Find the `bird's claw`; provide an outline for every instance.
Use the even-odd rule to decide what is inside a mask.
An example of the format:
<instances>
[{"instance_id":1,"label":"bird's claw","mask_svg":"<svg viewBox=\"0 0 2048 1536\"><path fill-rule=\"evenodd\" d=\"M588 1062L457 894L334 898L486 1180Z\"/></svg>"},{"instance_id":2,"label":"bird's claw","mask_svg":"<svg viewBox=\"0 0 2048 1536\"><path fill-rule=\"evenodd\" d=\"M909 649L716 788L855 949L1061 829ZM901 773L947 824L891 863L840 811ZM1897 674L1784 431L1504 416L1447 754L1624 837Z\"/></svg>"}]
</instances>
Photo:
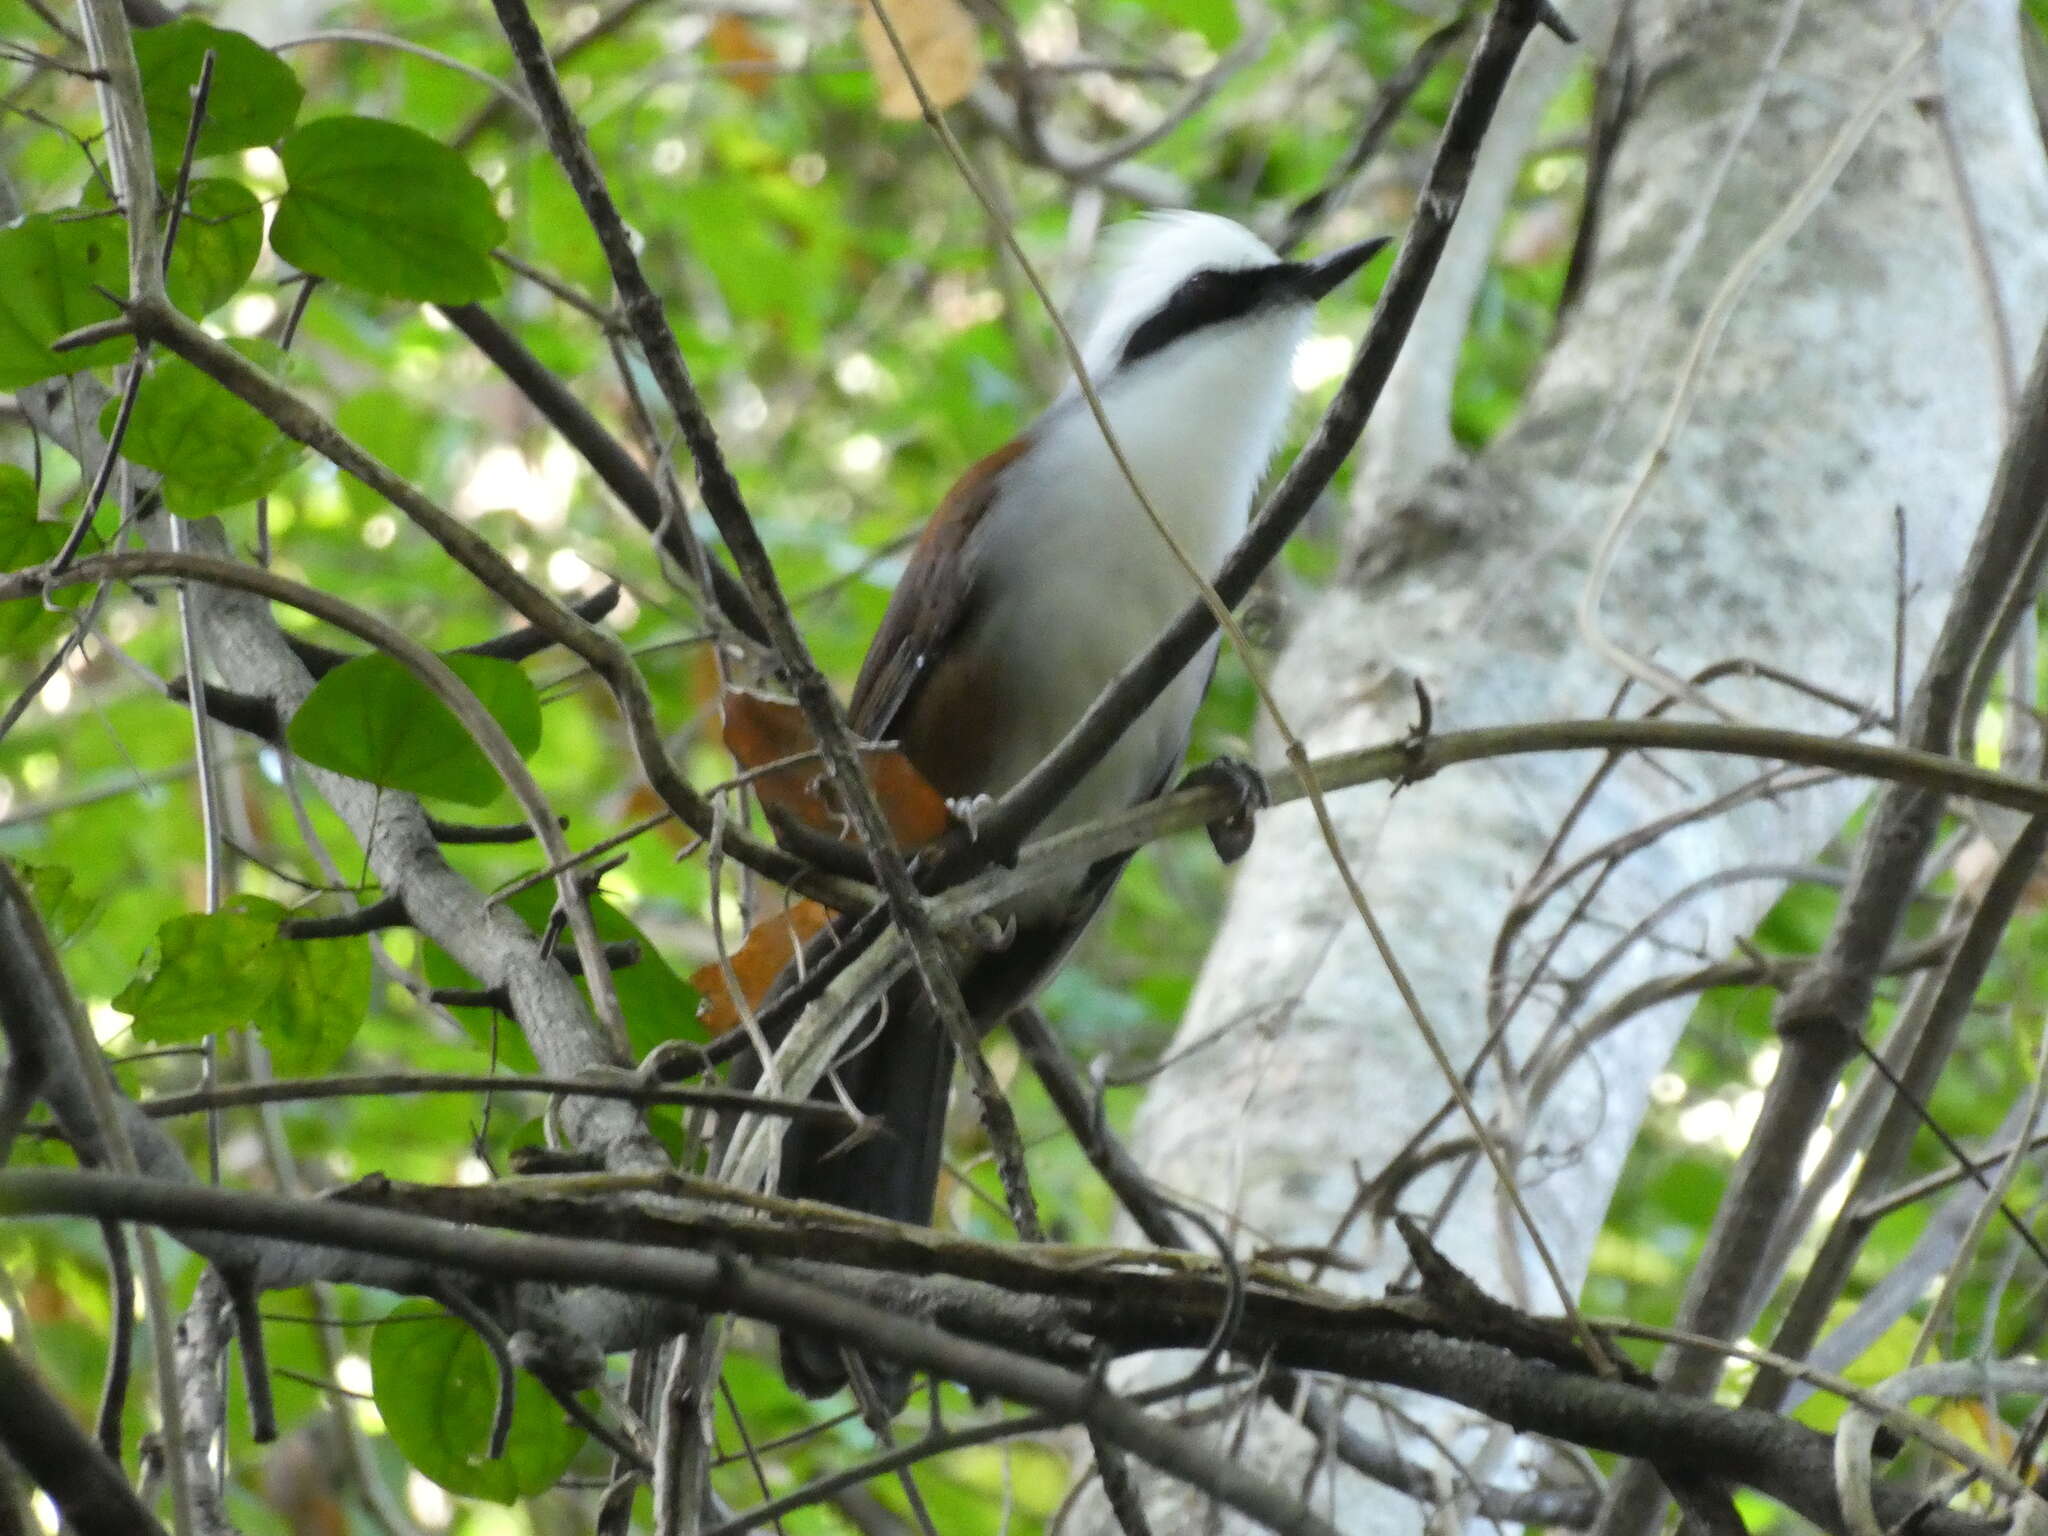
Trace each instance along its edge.
<instances>
[{"instance_id":1,"label":"bird's claw","mask_svg":"<svg viewBox=\"0 0 2048 1536\"><path fill-rule=\"evenodd\" d=\"M1230 757L1217 757L1191 771L1179 784L1182 789L1207 786L1223 788L1233 796L1233 804L1227 811L1207 824L1208 835L1220 860L1226 864L1237 862L1252 845L1255 814L1271 805L1271 792L1262 774L1248 762Z\"/></svg>"},{"instance_id":2,"label":"bird's claw","mask_svg":"<svg viewBox=\"0 0 2048 1536\"><path fill-rule=\"evenodd\" d=\"M948 799L945 805L954 818L965 825L971 838L979 837L979 818L993 808L996 800L985 793Z\"/></svg>"},{"instance_id":3,"label":"bird's claw","mask_svg":"<svg viewBox=\"0 0 2048 1536\"><path fill-rule=\"evenodd\" d=\"M979 949L985 953L999 953L1008 949L1015 941L1019 926L1015 915L1010 913L998 914L992 912L980 914L972 923L973 938Z\"/></svg>"},{"instance_id":4,"label":"bird's claw","mask_svg":"<svg viewBox=\"0 0 2048 1536\"><path fill-rule=\"evenodd\" d=\"M989 862L1006 868L1013 867L1017 860L1017 848L998 849L983 842L980 827L980 819L995 809L997 803L995 798L985 793L947 800L947 808L957 822L966 828L969 843L978 849Z\"/></svg>"}]
</instances>

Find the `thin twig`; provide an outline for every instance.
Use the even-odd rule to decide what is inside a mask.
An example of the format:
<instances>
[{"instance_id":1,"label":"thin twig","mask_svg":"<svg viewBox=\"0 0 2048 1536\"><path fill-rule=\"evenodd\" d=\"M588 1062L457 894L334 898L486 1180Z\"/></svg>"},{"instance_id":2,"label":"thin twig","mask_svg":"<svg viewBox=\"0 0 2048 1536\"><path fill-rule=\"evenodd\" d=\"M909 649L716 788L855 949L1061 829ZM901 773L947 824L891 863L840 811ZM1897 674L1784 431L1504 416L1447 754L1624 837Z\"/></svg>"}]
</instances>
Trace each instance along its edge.
<instances>
[{"instance_id":1,"label":"thin twig","mask_svg":"<svg viewBox=\"0 0 2048 1536\"><path fill-rule=\"evenodd\" d=\"M980 1052L978 1035L942 944L859 760L853 734L832 688L808 652L656 295L646 281L631 239L567 102L525 0L493 0L496 13L543 118L551 148L567 174L606 255L626 316L689 449L705 506L732 554L754 609L760 615L790 688L823 755L895 922L906 939L920 984L966 1067L1021 1236L1042 1236L1010 1110Z\"/></svg>"},{"instance_id":2,"label":"thin twig","mask_svg":"<svg viewBox=\"0 0 2048 1536\"><path fill-rule=\"evenodd\" d=\"M1215 1493L1226 1505L1288 1536L1337 1536L1334 1526L1247 1467L1218 1459L1201 1439L1091 1386L1083 1377L1021 1353L948 1334L930 1323L897 1316L847 1295L734 1257L650 1250L624 1243L519 1235L509 1243L500 1235L329 1201L305 1201L124 1176L42 1171L0 1174L0 1208L12 1215L72 1213L154 1221L197 1231L251 1231L327 1245L368 1246L433 1268L572 1284L591 1283L700 1304L858 1341L861 1347L1072 1418L1195 1487Z\"/></svg>"},{"instance_id":3,"label":"thin twig","mask_svg":"<svg viewBox=\"0 0 2048 1536\"><path fill-rule=\"evenodd\" d=\"M1401 67L1382 83L1349 151L1320 187L1295 203L1281 222L1271 242L1276 251L1285 257L1314 229L1333 207L1348 198L1361 172L1381 148L1392 129L1444 55L1470 29L1478 0L1467 0L1453 18L1427 35Z\"/></svg>"},{"instance_id":4,"label":"thin twig","mask_svg":"<svg viewBox=\"0 0 2048 1536\"><path fill-rule=\"evenodd\" d=\"M505 782L552 859L564 860L569 856L556 819L504 730L442 659L405 632L337 598L270 571L204 555L169 552L142 552L92 557L71 568L77 579L131 579L148 576L199 579L289 604L344 629L389 654L416 675L455 716ZM594 999L611 993L601 944L568 873L559 880ZM0 581L0 602L17 595L31 573L24 571ZM621 1040L625 1037L613 996L611 1018Z\"/></svg>"},{"instance_id":5,"label":"thin twig","mask_svg":"<svg viewBox=\"0 0 2048 1536\"><path fill-rule=\"evenodd\" d=\"M1764 1269L1786 1202L1799 1185L1801 1158L1867 1023L1879 962L1893 945L1946 806L1941 792L1895 785L1880 797L1857 845L1853 873L1817 962L1781 997L1772 1022L1782 1044L1779 1065L1681 1302L1676 1323L1687 1332L1730 1339L1747 1328L1774 1275ZM1997 629L2016 586L2032 591L2034 560L2044 548L2039 510L2048 495L2048 334L2044 334L1972 545L1901 730L1914 747L1939 755L1954 751L1979 659L1997 647ZM1631 1467L1618 1478L1600 1528L1601 1536L1634 1536L1654 1523L1661 1501L1644 1472ZM1720 1357L1705 1351L1676 1351L1662 1364L1667 1384L1679 1392L1709 1392L1721 1373ZM1896 76L1915 55L1910 50L1887 78Z\"/></svg>"},{"instance_id":6,"label":"thin twig","mask_svg":"<svg viewBox=\"0 0 2048 1536\"><path fill-rule=\"evenodd\" d=\"M151 1118L169 1118L206 1110L351 1097L379 1097L445 1093L534 1093L614 1099L648 1105L674 1105L820 1121L854 1128L837 1108L819 1101L784 1099L723 1088L678 1088L642 1083L625 1076L615 1079L449 1073L373 1073L302 1079L278 1079L220 1086L210 1091L160 1096L142 1101L138 1107Z\"/></svg>"}]
</instances>

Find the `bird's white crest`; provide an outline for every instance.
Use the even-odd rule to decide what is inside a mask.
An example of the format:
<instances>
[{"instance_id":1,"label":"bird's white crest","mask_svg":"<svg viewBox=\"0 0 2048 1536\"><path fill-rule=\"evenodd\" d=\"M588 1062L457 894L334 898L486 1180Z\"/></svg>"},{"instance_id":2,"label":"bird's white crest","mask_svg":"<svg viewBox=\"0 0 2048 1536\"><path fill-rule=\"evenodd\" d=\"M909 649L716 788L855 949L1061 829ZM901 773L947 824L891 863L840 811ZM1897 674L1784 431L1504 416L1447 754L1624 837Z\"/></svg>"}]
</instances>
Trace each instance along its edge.
<instances>
[{"instance_id":1,"label":"bird's white crest","mask_svg":"<svg viewBox=\"0 0 2048 1536\"><path fill-rule=\"evenodd\" d=\"M1083 318L1076 334L1091 377L1100 380L1113 366L1130 334L1189 276L1204 269L1235 270L1271 265L1280 259L1256 234L1230 219L1191 210L1155 212L1117 225L1105 235L1098 260L1076 310Z\"/></svg>"}]
</instances>

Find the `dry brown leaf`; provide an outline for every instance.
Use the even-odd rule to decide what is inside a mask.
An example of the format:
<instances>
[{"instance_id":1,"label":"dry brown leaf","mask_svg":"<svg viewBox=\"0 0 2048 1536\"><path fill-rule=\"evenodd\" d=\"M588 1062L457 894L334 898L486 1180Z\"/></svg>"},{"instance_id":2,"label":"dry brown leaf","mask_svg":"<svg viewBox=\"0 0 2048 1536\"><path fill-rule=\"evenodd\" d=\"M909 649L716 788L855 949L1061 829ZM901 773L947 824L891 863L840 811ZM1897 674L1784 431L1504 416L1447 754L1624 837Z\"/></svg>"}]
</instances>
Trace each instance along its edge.
<instances>
[{"instance_id":1,"label":"dry brown leaf","mask_svg":"<svg viewBox=\"0 0 2048 1536\"><path fill-rule=\"evenodd\" d=\"M908 57L935 108L944 109L964 99L983 72L978 32L971 17L957 0L879 0L887 6L888 15ZM857 32L877 82L880 115L895 120L911 120L921 116L922 107L884 26L874 11L875 0L856 0L862 6Z\"/></svg>"},{"instance_id":2,"label":"dry brown leaf","mask_svg":"<svg viewBox=\"0 0 2048 1536\"><path fill-rule=\"evenodd\" d=\"M726 12L715 19L706 38L706 50L736 87L755 99L765 96L774 86L773 66L777 57L745 17Z\"/></svg>"},{"instance_id":3,"label":"dry brown leaf","mask_svg":"<svg viewBox=\"0 0 2048 1536\"><path fill-rule=\"evenodd\" d=\"M952 813L943 797L900 751L892 749L864 753L861 761L890 829L901 849L913 850L939 838L953 823Z\"/></svg>"},{"instance_id":4,"label":"dry brown leaf","mask_svg":"<svg viewBox=\"0 0 2048 1536\"><path fill-rule=\"evenodd\" d=\"M793 704L737 687L726 692L722 701L723 739L739 768L750 776L749 784L765 809L781 813L816 830L835 835L840 830L839 819L822 794L824 771L801 711Z\"/></svg>"},{"instance_id":5,"label":"dry brown leaf","mask_svg":"<svg viewBox=\"0 0 2048 1536\"><path fill-rule=\"evenodd\" d=\"M834 797L801 711L793 704L748 690L729 689L724 698L722 735L739 768L754 775L749 781L764 807L829 836L846 836L846 817ZM869 781L900 848L914 849L942 834L952 822L944 798L898 750L863 750L862 761Z\"/></svg>"},{"instance_id":6,"label":"dry brown leaf","mask_svg":"<svg viewBox=\"0 0 2048 1536\"><path fill-rule=\"evenodd\" d=\"M844 837L847 823L816 753L807 722L795 704L745 689L731 688L723 699L723 734L726 745L764 807L829 836ZM898 845L908 851L933 840L947 830L953 819L943 797L898 750L864 749L861 762ZM730 960L731 972L748 1004L756 1007L803 944L828 925L832 913L821 904L806 898L755 924ZM722 1034L740 1022L741 1010L728 988L726 970L715 962L699 968L690 979L702 996L698 1017L711 1034Z\"/></svg>"},{"instance_id":7,"label":"dry brown leaf","mask_svg":"<svg viewBox=\"0 0 2048 1536\"><path fill-rule=\"evenodd\" d=\"M731 972L749 1006L757 1009L775 981L804 943L827 926L831 918L830 910L814 900L801 899L754 925L740 948L730 956ZM694 971L689 981L701 995L698 1018L711 1035L722 1035L740 1023L741 1012L728 987L726 969L714 961Z\"/></svg>"}]
</instances>

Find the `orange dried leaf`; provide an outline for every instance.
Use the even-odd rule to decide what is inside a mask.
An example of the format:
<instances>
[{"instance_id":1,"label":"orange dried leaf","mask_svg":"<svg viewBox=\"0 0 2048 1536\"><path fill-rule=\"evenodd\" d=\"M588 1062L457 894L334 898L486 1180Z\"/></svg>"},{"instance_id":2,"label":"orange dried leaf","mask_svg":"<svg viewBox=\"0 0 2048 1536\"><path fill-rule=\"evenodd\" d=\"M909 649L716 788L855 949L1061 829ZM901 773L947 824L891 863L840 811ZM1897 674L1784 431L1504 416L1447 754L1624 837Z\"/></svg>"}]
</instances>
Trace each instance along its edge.
<instances>
[{"instance_id":1,"label":"orange dried leaf","mask_svg":"<svg viewBox=\"0 0 2048 1536\"><path fill-rule=\"evenodd\" d=\"M738 688L727 691L723 703L723 739L741 770L753 776L749 783L765 808L776 810L809 827L832 835L839 831L840 818L823 796L824 772L806 723L796 705Z\"/></svg>"},{"instance_id":2,"label":"orange dried leaf","mask_svg":"<svg viewBox=\"0 0 2048 1536\"><path fill-rule=\"evenodd\" d=\"M707 50L736 87L758 100L773 88L773 72L776 56L744 17L726 12L716 18L705 41Z\"/></svg>"},{"instance_id":3,"label":"orange dried leaf","mask_svg":"<svg viewBox=\"0 0 2048 1536\"><path fill-rule=\"evenodd\" d=\"M952 824L953 816L944 798L899 750L877 750L862 757L867 775L899 848L915 849L940 837Z\"/></svg>"},{"instance_id":4,"label":"orange dried leaf","mask_svg":"<svg viewBox=\"0 0 2048 1536\"><path fill-rule=\"evenodd\" d=\"M830 836L846 837L848 828L800 710L792 704L743 689L728 690L724 707L724 739L740 769L754 775L750 781L763 806ZM864 747L861 762L898 845L909 850L937 838L952 822L945 799L898 750Z\"/></svg>"},{"instance_id":5,"label":"orange dried leaf","mask_svg":"<svg viewBox=\"0 0 2048 1536\"><path fill-rule=\"evenodd\" d=\"M825 928L832 917L828 908L805 898L758 922L749 932L742 946L729 957L731 976L750 1008L758 1008L774 982L805 942ZM738 1025L743 1013L728 985L727 969L714 961L696 970L689 979L701 996L697 1015L708 1032L717 1037Z\"/></svg>"},{"instance_id":6,"label":"orange dried leaf","mask_svg":"<svg viewBox=\"0 0 2048 1536\"><path fill-rule=\"evenodd\" d=\"M963 100L979 78L983 67L976 25L958 0L882 0L902 46L934 107L942 110ZM877 82L880 115L895 120L914 120L923 110L891 39L875 12L875 0L857 0L861 8L857 32Z\"/></svg>"}]
</instances>

